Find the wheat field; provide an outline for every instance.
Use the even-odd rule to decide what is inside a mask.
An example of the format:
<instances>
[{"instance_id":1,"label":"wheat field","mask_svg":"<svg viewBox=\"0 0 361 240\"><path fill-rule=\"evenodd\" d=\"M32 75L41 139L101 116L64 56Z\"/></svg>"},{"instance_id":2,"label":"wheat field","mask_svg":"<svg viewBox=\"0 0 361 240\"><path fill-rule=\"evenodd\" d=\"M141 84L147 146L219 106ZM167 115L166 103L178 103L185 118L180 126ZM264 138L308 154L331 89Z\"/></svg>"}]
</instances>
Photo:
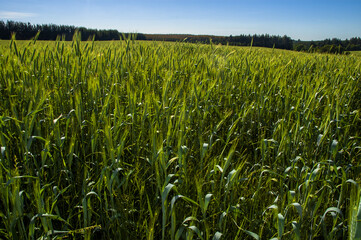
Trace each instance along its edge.
<instances>
[{"instance_id":1,"label":"wheat field","mask_svg":"<svg viewBox=\"0 0 361 240\"><path fill-rule=\"evenodd\" d=\"M361 58L357 55L336 55L299 53L275 49L182 43L148 42L127 40L107 42L81 41L77 33L72 42L53 41L0 41L0 239L270 239L361 239Z\"/></svg>"}]
</instances>

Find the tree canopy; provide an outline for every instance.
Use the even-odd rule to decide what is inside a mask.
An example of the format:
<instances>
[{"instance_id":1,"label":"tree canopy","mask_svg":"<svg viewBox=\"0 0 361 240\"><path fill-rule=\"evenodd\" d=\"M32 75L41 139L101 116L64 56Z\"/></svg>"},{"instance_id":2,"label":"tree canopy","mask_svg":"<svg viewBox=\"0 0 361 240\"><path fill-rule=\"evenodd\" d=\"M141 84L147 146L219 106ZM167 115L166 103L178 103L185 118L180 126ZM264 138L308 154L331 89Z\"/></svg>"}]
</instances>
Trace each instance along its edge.
<instances>
[{"instance_id":1,"label":"tree canopy","mask_svg":"<svg viewBox=\"0 0 361 240\"><path fill-rule=\"evenodd\" d=\"M342 53L346 51L360 51L361 49L361 38L359 37L352 37L354 38L343 40L335 38L331 39L327 39L320 41L295 41L294 44L294 49L298 51L320 52L321 53Z\"/></svg>"},{"instance_id":2,"label":"tree canopy","mask_svg":"<svg viewBox=\"0 0 361 240\"><path fill-rule=\"evenodd\" d=\"M5 22L0 20L0 39L11 39L12 34L16 33L16 39L21 40L28 40L32 38L39 32L38 40L55 40L59 37L67 41L71 40L76 30L80 31L82 40L86 40L94 38L96 40L119 40L124 33L121 33L117 30L106 30L90 29L83 27L78 27L66 25L45 24L39 25L40 24L35 25L28 23L9 21ZM144 40L145 38L143 34L137 34L137 40ZM124 34L127 35L127 33Z\"/></svg>"}]
</instances>

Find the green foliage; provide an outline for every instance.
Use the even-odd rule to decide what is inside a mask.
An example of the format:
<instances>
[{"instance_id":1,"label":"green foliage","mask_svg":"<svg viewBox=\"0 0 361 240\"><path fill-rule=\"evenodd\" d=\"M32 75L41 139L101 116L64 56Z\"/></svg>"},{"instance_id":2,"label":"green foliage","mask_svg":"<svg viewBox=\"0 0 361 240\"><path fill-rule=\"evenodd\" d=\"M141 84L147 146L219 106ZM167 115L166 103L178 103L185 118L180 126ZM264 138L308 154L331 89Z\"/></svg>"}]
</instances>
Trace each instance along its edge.
<instances>
[{"instance_id":1,"label":"green foliage","mask_svg":"<svg viewBox=\"0 0 361 240\"><path fill-rule=\"evenodd\" d=\"M271 49L248 48L184 43L136 42L133 36L122 36L123 40L104 43L94 41L81 42L82 34L77 33L70 42L16 41L0 41L0 238L5 239L221 239L351 239L360 237L360 160L361 156L360 61L359 56L307 54Z\"/></svg>"},{"instance_id":2,"label":"green foliage","mask_svg":"<svg viewBox=\"0 0 361 240\"><path fill-rule=\"evenodd\" d=\"M294 41L293 48L293 49L297 51L325 53L342 54L350 54L349 50L350 51L356 51L361 50L361 40L359 37L355 37L350 39L342 40L335 38L331 39L327 39L320 41Z\"/></svg>"},{"instance_id":3,"label":"green foliage","mask_svg":"<svg viewBox=\"0 0 361 240\"><path fill-rule=\"evenodd\" d=\"M83 27L78 27L65 25L47 24L33 24L13 21L9 20L5 22L0 19L0 39L11 39L13 33L16 33L16 38L19 40L29 40L34 38L41 40L59 40L60 38L64 40L71 41L73 36L77 31L82 33L82 40L87 41L94 39L95 40L119 40L121 34L118 30L90 29ZM136 37L137 40L145 40L145 34L137 34ZM132 34L127 33L123 34L127 36Z\"/></svg>"}]
</instances>

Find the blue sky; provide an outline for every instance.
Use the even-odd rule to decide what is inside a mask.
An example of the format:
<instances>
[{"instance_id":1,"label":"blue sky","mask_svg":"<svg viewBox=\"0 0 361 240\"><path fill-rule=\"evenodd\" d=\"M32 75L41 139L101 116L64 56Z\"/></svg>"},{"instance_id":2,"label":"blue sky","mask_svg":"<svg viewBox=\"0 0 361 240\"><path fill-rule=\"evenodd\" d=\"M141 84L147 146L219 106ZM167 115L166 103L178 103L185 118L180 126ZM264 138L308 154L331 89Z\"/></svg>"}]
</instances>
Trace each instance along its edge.
<instances>
[{"instance_id":1,"label":"blue sky","mask_svg":"<svg viewBox=\"0 0 361 240\"><path fill-rule=\"evenodd\" d=\"M309 40L321 40L327 38L342 38L361 37L361 0L247 0L181 0L117 0L66 0L60 1L46 0L0 0L0 20L10 20L28 22L35 24L51 23L65 25L70 25L101 29L116 29L120 31L144 33L179 33L222 35L257 34L287 35L294 39Z\"/></svg>"}]
</instances>

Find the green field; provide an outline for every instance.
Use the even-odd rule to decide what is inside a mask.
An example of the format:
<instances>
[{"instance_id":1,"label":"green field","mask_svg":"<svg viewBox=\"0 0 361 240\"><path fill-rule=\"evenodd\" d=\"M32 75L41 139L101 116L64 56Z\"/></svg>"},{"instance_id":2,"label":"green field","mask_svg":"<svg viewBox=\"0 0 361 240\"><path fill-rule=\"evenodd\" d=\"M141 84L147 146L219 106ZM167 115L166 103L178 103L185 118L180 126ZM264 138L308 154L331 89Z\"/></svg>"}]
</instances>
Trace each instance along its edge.
<instances>
[{"instance_id":1,"label":"green field","mask_svg":"<svg viewBox=\"0 0 361 240\"><path fill-rule=\"evenodd\" d=\"M361 58L357 55L337 55L300 53L271 49L178 43L144 42L130 40L107 42L82 42L75 36L73 42L0 41L0 239L252 239L361 239Z\"/></svg>"},{"instance_id":2,"label":"green field","mask_svg":"<svg viewBox=\"0 0 361 240\"><path fill-rule=\"evenodd\" d=\"M354 51L350 53L353 54L354 56L358 56L361 57L361 51Z\"/></svg>"}]
</instances>

